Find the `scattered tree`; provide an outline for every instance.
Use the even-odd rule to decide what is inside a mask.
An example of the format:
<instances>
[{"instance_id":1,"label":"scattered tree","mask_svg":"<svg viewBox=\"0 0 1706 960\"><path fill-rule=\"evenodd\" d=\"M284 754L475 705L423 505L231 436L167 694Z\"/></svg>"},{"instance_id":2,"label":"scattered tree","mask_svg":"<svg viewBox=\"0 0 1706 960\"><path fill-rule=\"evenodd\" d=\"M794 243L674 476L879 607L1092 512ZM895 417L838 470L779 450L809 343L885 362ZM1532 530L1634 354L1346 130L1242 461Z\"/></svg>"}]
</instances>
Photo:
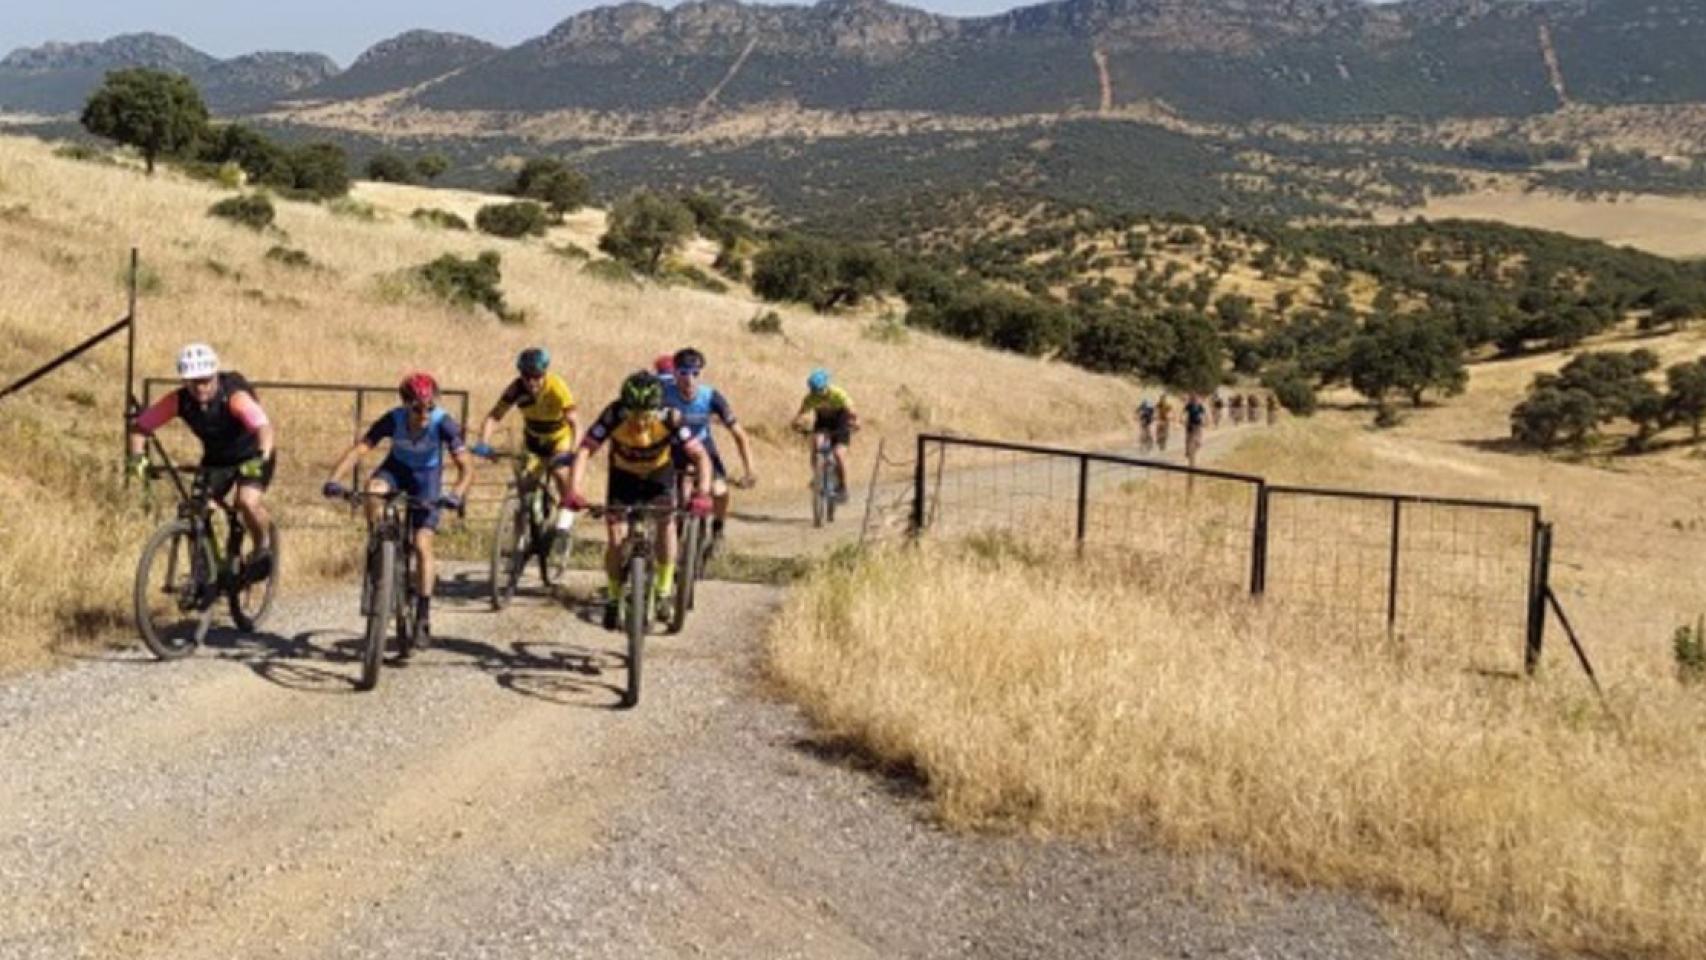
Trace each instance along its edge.
<instances>
[{"instance_id":1,"label":"scattered tree","mask_svg":"<svg viewBox=\"0 0 1706 960\"><path fill-rule=\"evenodd\" d=\"M680 201L642 190L630 195L617 203L610 211L607 230L599 242L600 249L644 274L656 276L665 256L682 247L692 235L694 221L692 212Z\"/></svg>"},{"instance_id":2,"label":"scattered tree","mask_svg":"<svg viewBox=\"0 0 1706 960\"><path fill-rule=\"evenodd\" d=\"M142 153L148 175L152 175L158 157L183 151L193 145L207 125L208 113L199 93L189 79L181 75L145 68L134 68L109 72L102 84L88 99L81 116L81 125L92 134L137 148Z\"/></svg>"}]
</instances>

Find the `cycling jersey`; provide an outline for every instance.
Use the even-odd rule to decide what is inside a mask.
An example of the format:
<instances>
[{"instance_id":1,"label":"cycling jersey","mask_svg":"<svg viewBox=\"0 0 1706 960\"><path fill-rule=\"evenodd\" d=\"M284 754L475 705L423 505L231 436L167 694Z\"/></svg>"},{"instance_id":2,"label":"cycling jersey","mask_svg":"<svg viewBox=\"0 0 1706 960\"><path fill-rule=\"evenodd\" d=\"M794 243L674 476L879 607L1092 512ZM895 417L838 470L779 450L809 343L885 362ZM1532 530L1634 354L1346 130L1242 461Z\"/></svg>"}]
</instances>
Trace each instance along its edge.
<instances>
[{"instance_id":1,"label":"cycling jersey","mask_svg":"<svg viewBox=\"0 0 1706 960\"><path fill-rule=\"evenodd\" d=\"M260 454L258 431L270 422L255 397L253 389L240 373L230 371L217 374L218 388L212 400L205 405L197 402L187 386L171 392L144 411L135 422L136 430L148 436L173 419L181 417L203 446L203 464L209 466L233 466L255 458Z\"/></svg>"},{"instance_id":2,"label":"cycling jersey","mask_svg":"<svg viewBox=\"0 0 1706 960\"><path fill-rule=\"evenodd\" d=\"M505 412L512 407L519 409L524 419L524 427L527 438L539 447L560 447L573 440L573 430L564 418L575 405L575 400L565 381L555 373L546 373L537 395L529 390L525 379L517 377L500 397L500 406Z\"/></svg>"},{"instance_id":3,"label":"cycling jersey","mask_svg":"<svg viewBox=\"0 0 1706 960\"><path fill-rule=\"evenodd\" d=\"M648 477L656 476L672 469L672 453L678 450L689 454L702 448L678 411L666 408L656 416L640 416L625 412L617 402L606 407L589 430L580 448L590 455L606 441L610 440L612 470Z\"/></svg>"},{"instance_id":4,"label":"cycling jersey","mask_svg":"<svg viewBox=\"0 0 1706 960\"><path fill-rule=\"evenodd\" d=\"M443 462L442 452L447 447L454 455L466 449L461 430L455 419L442 409L435 408L429 415L426 423L418 433L410 431L408 410L399 406L376 420L364 435L363 442L372 447L388 439L391 443L386 465L417 475L436 474L442 470Z\"/></svg>"},{"instance_id":5,"label":"cycling jersey","mask_svg":"<svg viewBox=\"0 0 1706 960\"><path fill-rule=\"evenodd\" d=\"M1203 425L1206 413L1206 409L1200 401L1191 401L1184 406L1185 421L1188 427L1197 428Z\"/></svg>"},{"instance_id":6,"label":"cycling jersey","mask_svg":"<svg viewBox=\"0 0 1706 960\"><path fill-rule=\"evenodd\" d=\"M1137 410L1141 422L1147 424L1153 422L1155 415L1155 408L1151 405L1146 403L1140 405Z\"/></svg>"},{"instance_id":7,"label":"cycling jersey","mask_svg":"<svg viewBox=\"0 0 1706 960\"><path fill-rule=\"evenodd\" d=\"M805 396L799 409L799 413L813 412L819 414L851 411L852 407L851 397L838 386L831 386L820 392L810 392Z\"/></svg>"},{"instance_id":8,"label":"cycling jersey","mask_svg":"<svg viewBox=\"0 0 1706 960\"><path fill-rule=\"evenodd\" d=\"M712 445L711 434L711 421L713 417L721 421L725 427L734 427L737 421L726 398L709 385L699 384L691 400L684 396L678 383L673 379L665 384L664 395L666 406L679 412L695 438L708 446Z\"/></svg>"}]
</instances>

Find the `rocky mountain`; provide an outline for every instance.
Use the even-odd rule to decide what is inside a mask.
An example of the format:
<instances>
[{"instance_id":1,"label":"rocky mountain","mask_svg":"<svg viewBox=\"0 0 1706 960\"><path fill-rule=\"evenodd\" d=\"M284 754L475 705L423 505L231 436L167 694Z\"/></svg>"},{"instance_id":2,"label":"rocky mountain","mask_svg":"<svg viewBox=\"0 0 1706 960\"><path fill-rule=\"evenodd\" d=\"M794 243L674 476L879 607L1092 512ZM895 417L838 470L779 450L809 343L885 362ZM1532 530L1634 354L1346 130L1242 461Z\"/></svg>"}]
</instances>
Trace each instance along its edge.
<instances>
[{"instance_id":1,"label":"rocky mountain","mask_svg":"<svg viewBox=\"0 0 1706 960\"><path fill-rule=\"evenodd\" d=\"M417 30L407 32L374 45L358 57L347 70L315 86L292 94L291 99L316 100L353 99L404 90L451 73L502 52L501 47L479 39L459 34Z\"/></svg>"},{"instance_id":2,"label":"rocky mountain","mask_svg":"<svg viewBox=\"0 0 1706 960\"><path fill-rule=\"evenodd\" d=\"M222 61L169 36L144 33L118 36L102 42L50 44L17 50L0 60L0 109L52 114L76 112L108 71L130 67L146 67L182 73L196 82L212 110L229 113L258 106L318 83L338 73L337 65L324 55L271 52L256 53Z\"/></svg>"}]
</instances>

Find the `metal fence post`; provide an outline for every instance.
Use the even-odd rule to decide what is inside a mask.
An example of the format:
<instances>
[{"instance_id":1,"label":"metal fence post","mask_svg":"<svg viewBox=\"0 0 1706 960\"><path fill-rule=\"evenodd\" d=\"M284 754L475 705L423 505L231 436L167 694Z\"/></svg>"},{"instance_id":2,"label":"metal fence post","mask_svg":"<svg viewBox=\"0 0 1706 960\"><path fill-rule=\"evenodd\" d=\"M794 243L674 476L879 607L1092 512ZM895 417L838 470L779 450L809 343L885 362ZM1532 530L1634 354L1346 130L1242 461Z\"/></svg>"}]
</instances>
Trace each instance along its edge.
<instances>
[{"instance_id":1,"label":"metal fence post","mask_svg":"<svg viewBox=\"0 0 1706 960\"><path fill-rule=\"evenodd\" d=\"M1257 484L1256 509L1253 528L1251 582L1251 595L1257 597L1262 597L1265 593L1269 536L1269 491L1265 481Z\"/></svg>"},{"instance_id":2,"label":"metal fence post","mask_svg":"<svg viewBox=\"0 0 1706 960\"><path fill-rule=\"evenodd\" d=\"M1086 540L1089 484L1089 472L1090 458L1086 455L1079 457L1080 465L1077 493L1076 522L1075 540L1081 553Z\"/></svg>"},{"instance_id":3,"label":"metal fence post","mask_svg":"<svg viewBox=\"0 0 1706 960\"><path fill-rule=\"evenodd\" d=\"M1524 660L1526 673L1532 675L1539 665L1543 648L1546 613L1546 601L1550 591L1549 584L1553 537L1553 526L1549 523L1541 522L1537 519L1533 529L1532 563L1530 586L1530 599Z\"/></svg>"},{"instance_id":4,"label":"metal fence post","mask_svg":"<svg viewBox=\"0 0 1706 960\"><path fill-rule=\"evenodd\" d=\"M1402 500L1394 498L1392 504L1391 544L1390 553L1389 586L1387 616L1389 637L1395 632L1397 617L1400 553L1401 522Z\"/></svg>"},{"instance_id":5,"label":"metal fence post","mask_svg":"<svg viewBox=\"0 0 1706 960\"><path fill-rule=\"evenodd\" d=\"M917 434L914 466L912 511L910 535L915 538L921 536L924 530L926 494L926 434Z\"/></svg>"},{"instance_id":6,"label":"metal fence post","mask_svg":"<svg viewBox=\"0 0 1706 960\"><path fill-rule=\"evenodd\" d=\"M121 433L121 463L129 458L129 434L133 418L141 412L137 405L134 389L136 344L137 296L139 261L139 249L133 246L130 251L130 267L127 316L127 351L125 381L125 396L122 404L124 421ZM130 473L126 469L123 473L123 484L127 489L130 485Z\"/></svg>"}]
</instances>

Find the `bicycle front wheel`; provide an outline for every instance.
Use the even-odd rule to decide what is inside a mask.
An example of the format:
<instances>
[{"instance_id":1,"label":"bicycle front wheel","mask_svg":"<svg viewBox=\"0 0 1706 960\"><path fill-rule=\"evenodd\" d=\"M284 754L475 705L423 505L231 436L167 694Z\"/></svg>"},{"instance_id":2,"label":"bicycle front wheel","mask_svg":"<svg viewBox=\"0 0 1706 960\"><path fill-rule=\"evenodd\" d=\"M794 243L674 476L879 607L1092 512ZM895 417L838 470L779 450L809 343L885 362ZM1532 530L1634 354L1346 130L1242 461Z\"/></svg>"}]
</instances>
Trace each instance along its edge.
<instances>
[{"instance_id":1,"label":"bicycle front wheel","mask_svg":"<svg viewBox=\"0 0 1706 960\"><path fill-rule=\"evenodd\" d=\"M695 586L698 578L698 567L700 560L700 545L702 521L695 517L690 517L684 527L678 555L679 560L675 573L674 594L669 633L678 633L684 628L688 613L692 609Z\"/></svg>"},{"instance_id":2,"label":"bicycle front wheel","mask_svg":"<svg viewBox=\"0 0 1706 960\"><path fill-rule=\"evenodd\" d=\"M507 606L515 593L527 556L528 519L524 514L524 502L513 490L505 496L500 507L493 541L490 568L490 581L491 605L494 610L500 610Z\"/></svg>"},{"instance_id":3,"label":"bicycle front wheel","mask_svg":"<svg viewBox=\"0 0 1706 960\"><path fill-rule=\"evenodd\" d=\"M389 631L389 624L396 595L395 576L395 544L388 540L381 541L369 552L365 588L369 600L366 627L361 655L361 674L357 684L357 690L372 690L377 684L383 660L383 653Z\"/></svg>"},{"instance_id":4,"label":"bicycle front wheel","mask_svg":"<svg viewBox=\"0 0 1706 960\"><path fill-rule=\"evenodd\" d=\"M629 560L626 579L625 618L627 640L628 682L622 704L626 707L631 708L638 704L641 686L643 651L647 631L650 579L649 563L644 557L636 556Z\"/></svg>"},{"instance_id":5,"label":"bicycle front wheel","mask_svg":"<svg viewBox=\"0 0 1706 960\"><path fill-rule=\"evenodd\" d=\"M144 546L137 568L133 594L134 613L141 638L150 652L160 660L178 659L191 654L204 636L210 610L201 595L205 592L205 562L198 562L195 539L189 522L177 519L158 528Z\"/></svg>"},{"instance_id":6,"label":"bicycle front wheel","mask_svg":"<svg viewBox=\"0 0 1706 960\"><path fill-rule=\"evenodd\" d=\"M813 466L812 499L813 527L821 527L824 521L828 492L828 474L823 462L823 458L819 457Z\"/></svg>"},{"instance_id":7,"label":"bicycle front wheel","mask_svg":"<svg viewBox=\"0 0 1706 960\"><path fill-rule=\"evenodd\" d=\"M246 632L252 632L261 624L269 613L275 600L281 569L280 537L276 523L271 523L268 530L270 565L266 576L250 583L239 583L229 596L229 607L233 619L239 629Z\"/></svg>"}]
</instances>

